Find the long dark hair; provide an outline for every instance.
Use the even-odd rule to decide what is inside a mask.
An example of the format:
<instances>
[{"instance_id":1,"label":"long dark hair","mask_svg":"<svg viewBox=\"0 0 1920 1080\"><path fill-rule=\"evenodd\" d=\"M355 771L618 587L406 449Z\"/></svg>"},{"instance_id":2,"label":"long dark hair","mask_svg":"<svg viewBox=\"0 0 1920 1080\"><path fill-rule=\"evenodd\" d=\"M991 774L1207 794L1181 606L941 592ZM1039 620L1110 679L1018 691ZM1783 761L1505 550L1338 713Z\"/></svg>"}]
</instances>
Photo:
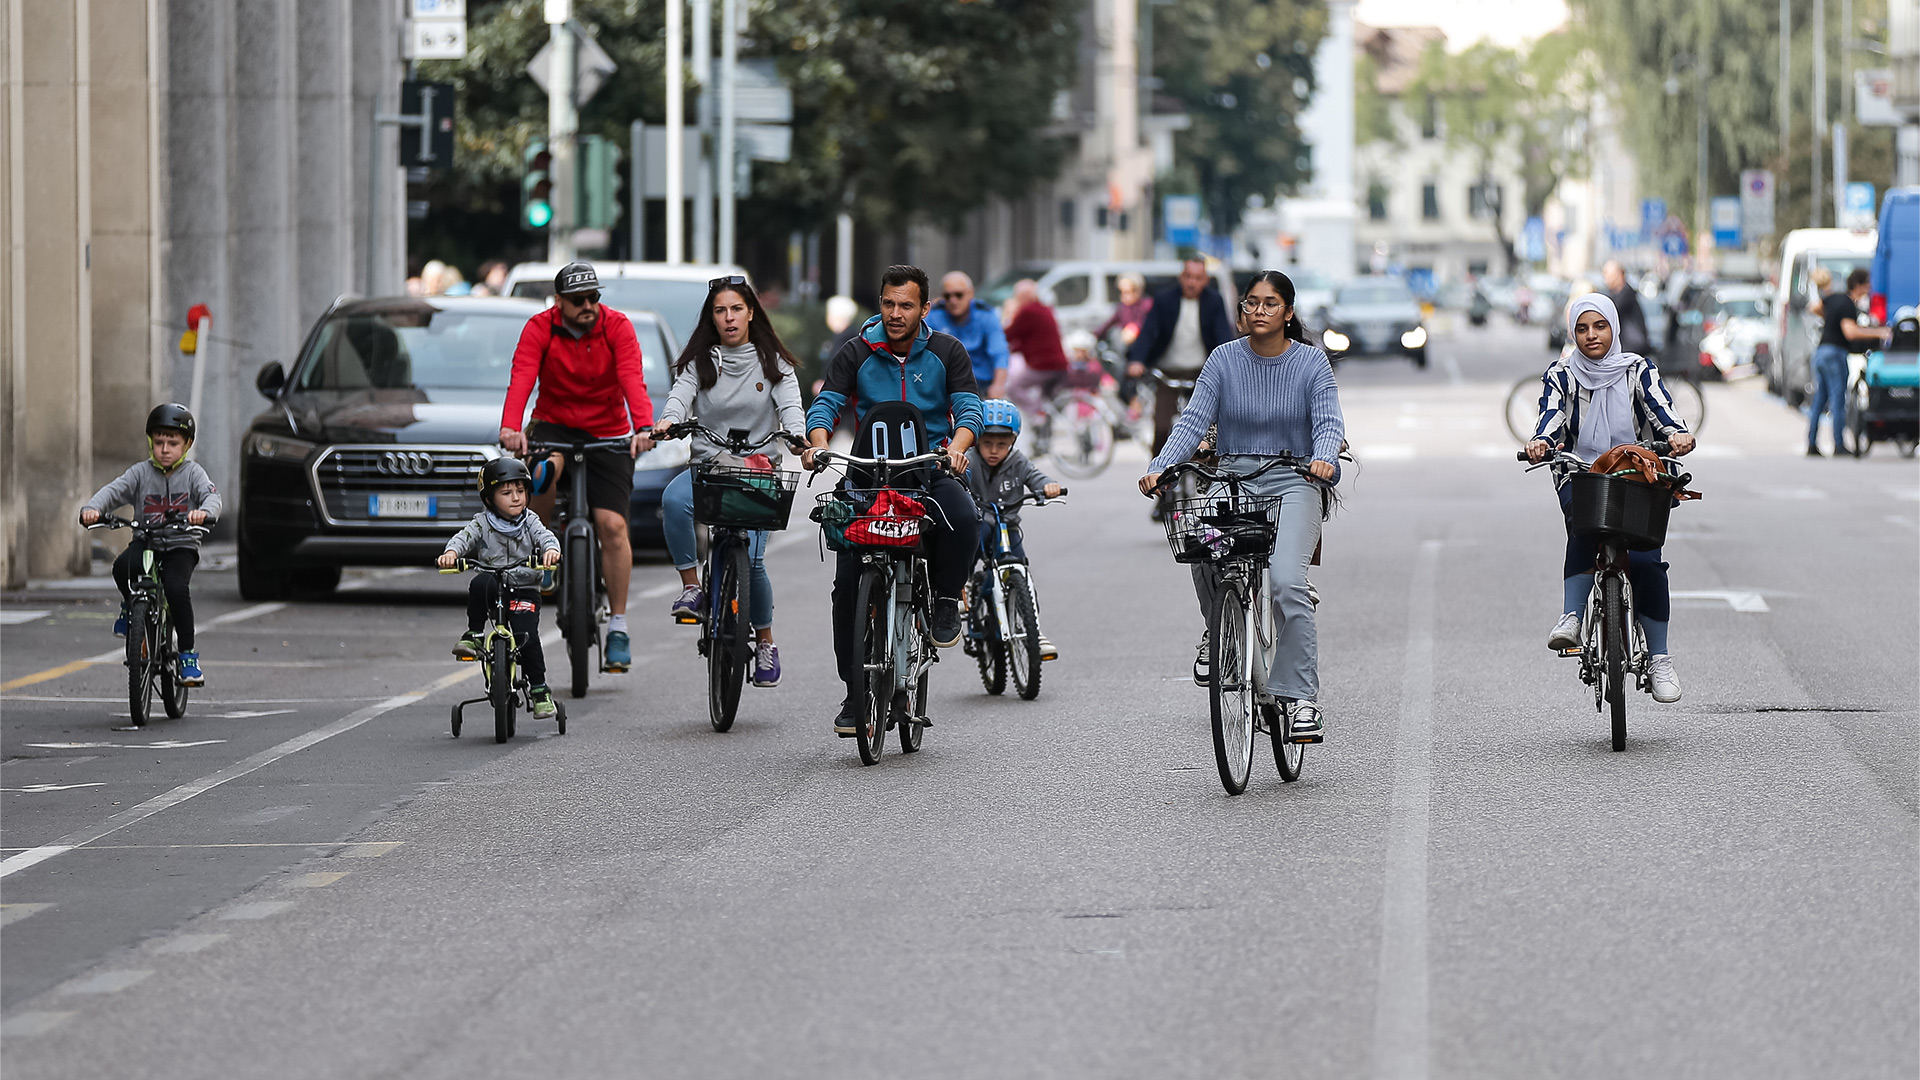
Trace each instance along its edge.
<instances>
[{"instance_id":1,"label":"long dark hair","mask_svg":"<svg viewBox=\"0 0 1920 1080\"><path fill-rule=\"evenodd\" d=\"M1287 307L1289 314L1283 331L1289 340L1306 342L1307 333L1299 319L1295 301L1296 291L1293 283L1287 275L1276 269L1258 270L1241 294L1243 301L1253 285L1264 281L1276 290ZM1240 320L1244 325L1244 313Z\"/></svg>"},{"instance_id":2,"label":"long dark hair","mask_svg":"<svg viewBox=\"0 0 1920 1080\"><path fill-rule=\"evenodd\" d=\"M748 342L756 348L764 374L769 383L777 383L797 369L798 363L781 341L751 285L723 282L710 287L699 319L673 369L677 377L691 365L696 366L701 388L710 390L718 381L719 370L712 353L722 342L712 310L719 292L734 291L742 297L752 315L748 325Z\"/></svg>"}]
</instances>

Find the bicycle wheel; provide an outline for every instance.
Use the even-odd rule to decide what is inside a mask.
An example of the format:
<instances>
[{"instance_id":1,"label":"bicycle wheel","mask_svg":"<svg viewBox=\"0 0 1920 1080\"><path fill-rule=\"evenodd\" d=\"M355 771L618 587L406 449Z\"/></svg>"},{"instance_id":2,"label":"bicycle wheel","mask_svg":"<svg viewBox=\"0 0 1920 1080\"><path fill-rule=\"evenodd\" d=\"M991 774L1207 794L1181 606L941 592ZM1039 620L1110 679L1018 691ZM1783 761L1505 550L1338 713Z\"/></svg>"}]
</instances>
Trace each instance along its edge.
<instances>
[{"instance_id":1,"label":"bicycle wheel","mask_svg":"<svg viewBox=\"0 0 1920 1080\"><path fill-rule=\"evenodd\" d=\"M1524 444L1531 440L1540 418L1539 401L1544 388L1539 375L1529 375L1521 378L1508 393L1504 409L1505 422L1510 433L1517 442Z\"/></svg>"},{"instance_id":2,"label":"bicycle wheel","mask_svg":"<svg viewBox=\"0 0 1920 1080\"><path fill-rule=\"evenodd\" d=\"M862 573L858 586L855 613L855 658L864 666L865 690L862 696L862 714L856 729L856 745L863 764L872 765L880 760L893 697L892 688L891 643L887 638L888 606L892 604L892 591L885 576L880 570L869 568Z\"/></svg>"},{"instance_id":3,"label":"bicycle wheel","mask_svg":"<svg viewBox=\"0 0 1920 1080\"><path fill-rule=\"evenodd\" d=\"M166 714L169 718L177 719L182 717L186 710L190 688L183 683L178 676L177 657L173 650L168 650L161 658L159 675L161 700Z\"/></svg>"},{"instance_id":4,"label":"bicycle wheel","mask_svg":"<svg viewBox=\"0 0 1920 1080\"><path fill-rule=\"evenodd\" d=\"M746 612L742 611L745 576L746 553L744 547L734 546L714 560L718 573L707 633L712 634L708 652L710 722L715 732L727 732L733 725L742 689L748 652Z\"/></svg>"},{"instance_id":5,"label":"bicycle wheel","mask_svg":"<svg viewBox=\"0 0 1920 1080\"><path fill-rule=\"evenodd\" d=\"M1002 583L1007 593L1008 629L1006 647L1009 670L1018 695L1025 700L1033 700L1039 693L1042 675L1041 654L1034 599L1030 585L1023 575L1009 574Z\"/></svg>"},{"instance_id":6,"label":"bicycle wheel","mask_svg":"<svg viewBox=\"0 0 1920 1080\"><path fill-rule=\"evenodd\" d=\"M968 632L972 636L974 654L982 683L987 693L997 696L1004 693L1007 681L1006 654L990 597L986 593L986 574L977 575L969 590Z\"/></svg>"},{"instance_id":7,"label":"bicycle wheel","mask_svg":"<svg viewBox=\"0 0 1920 1080\"><path fill-rule=\"evenodd\" d=\"M1602 592L1604 668L1605 697L1609 707L1611 722L1611 743L1613 751L1624 751L1626 741L1625 668L1627 631L1622 575L1608 574L1603 581Z\"/></svg>"},{"instance_id":8,"label":"bicycle wheel","mask_svg":"<svg viewBox=\"0 0 1920 1080\"><path fill-rule=\"evenodd\" d=\"M1706 417L1706 403L1697 380L1689 378L1666 381L1665 384L1674 406L1674 415L1686 425L1688 431L1698 436L1703 429Z\"/></svg>"},{"instance_id":9,"label":"bicycle wheel","mask_svg":"<svg viewBox=\"0 0 1920 1080\"><path fill-rule=\"evenodd\" d=\"M575 699L584 697L588 687L590 654L594 627L594 584L596 567L592 555L592 542L587 536L577 536L568 541L564 574L564 604L560 620L570 663L570 693Z\"/></svg>"},{"instance_id":10,"label":"bicycle wheel","mask_svg":"<svg viewBox=\"0 0 1920 1080\"><path fill-rule=\"evenodd\" d=\"M1284 711L1277 704L1269 702L1261 705L1268 723L1278 773L1283 782L1295 782L1301 774L1306 746L1287 740L1287 719Z\"/></svg>"},{"instance_id":11,"label":"bicycle wheel","mask_svg":"<svg viewBox=\"0 0 1920 1080\"><path fill-rule=\"evenodd\" d=\"M1098 400L1085 391L1074 391L1056 398L1047 409L1053 418L1051 445L1052 456L1063 473L1075 478L1087 478L1099 475L1111 463L1116 436Z\"/></svg>"},{"instance_id":12,"label":"bicycle wheel","mask_svg":"<svg viewBox=\"0 0 1920 1080\"><path fill-rule=\"evenodd\" d=\"M895 722L899 732L899 743L902 753L915 753L920 747L924 729L917 719L925 716L929 677L929 673L923 671L919 678L910 703L905 691L896 696L896 709ZM911 703L911 712L906 708Z\"/></svg>"},{"instance_id":13,"label":"bicycle wheel","mask_svg":"<svg viewBox=\"0 0 1920 1080\"><path fill-rule=\"evenodd\" d=\"M147 725L151 707L153 666L157 653L155 627L151 624L149 604L143 600L136 600L129 609L126 645L130 715L130 726L143 727Z\"/></svg>"},{"instance_id":14,"label":"bicycle wheel","mask_svg":"<svg viewBox=\"0 0 1920 1080\"><path fill-rule=\"evenodd\" d=\"M503 743L512 737L514 724L514 700L512 654L508 636L503 633L495 636L491 642L489 668L485 673L489 700L494 709L496 743Z\"/></svg>"},{"instance_id":15,"label":"bicycle wheel","mask_svg":"<svg viewBox=\"0 0 1920 1080\"><path fill-rule=\"evenodd\" d=\"M1209 620L1211 652L1210 699L1213 740L1220 779L1229 796L1244 792L1250 774L1256 697L1252 679L1252 613L1242 585L1230 579L1221 582Z\"/></svg>"}]
</instances>

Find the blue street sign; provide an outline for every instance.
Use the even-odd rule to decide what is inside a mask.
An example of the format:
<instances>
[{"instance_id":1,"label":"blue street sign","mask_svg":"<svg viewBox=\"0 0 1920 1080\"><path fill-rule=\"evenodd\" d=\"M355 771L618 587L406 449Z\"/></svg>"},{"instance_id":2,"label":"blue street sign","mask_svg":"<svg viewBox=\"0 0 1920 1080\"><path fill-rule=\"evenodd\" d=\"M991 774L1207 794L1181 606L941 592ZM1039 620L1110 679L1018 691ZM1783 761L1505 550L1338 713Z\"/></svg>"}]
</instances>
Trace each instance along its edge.
<instances>
[{"instance_id":1,"label":"blue street sign","mask_svg":"<svg viewBox=\"0 0 1920 1080\"><path fill-rule=\"evenodd\" d=\"M1841 228L1866 229L1873 228L1876 223L1875 188L1872 183L1855 181L1847 184L1844 193L1841 218L1837 223Z\"/></svg>"},{"instance_id":2,"label":"blue street sign","mask_svg":"<svg viewBox=\"0 0 1920 1080\"><path fill-rule=\"evenodd\" d=\"M1166 241L1176 247L1197 247L1200 240L1201 201L1197 195L1168 195L1163 198L1163 214Z\"/></svg>"},{"instance_id":3,"label":"blue street sign","mask_svg":"<svg viewBox=\"0 0 1920 1080\"><path fill-rule=\"evenodd\" d=\"M1669 232L1662 235L1661 240L1661 252L1668 257L1685 257L1688 253L1688 243L1684 232Z\"/></svg>"},{"instance_id":4,"label":"blue street sign","mask_svg":"<svg viewBox=\"0 0 1920 1080\"><path fill-rule=\"evenodd\" d=\"M1743 247L1741 202L1738 196L1712 197L1710 204L1710 220L1712 228L1714 247L1724 249L1735 249Z\"/></svg>"},{"instance_id":5,"label":"blue street sign","mask_svg":"<svg viewBox=\"0 0 1920 1080\"><path fill-rule=\"evenodd\" d=\"M1650 238L1657 233L1667 217L1667 205L1665 200L1660 198L1647 198L1642 200L1641 236Z\"/></svg>"},{"instance_id":6,"label":"blue street sign","mask_svg":"<svg viewBox=\"0 0 1920 1080\"><path fill-rule=\"evenodd\" d=\"M1536 216L1527 218L1523 226L1522 241L1523 247L1522 258L1531 262L1543 261L1546 257L1545 226L1542 218Z\"/></svg>"}]
</instances>

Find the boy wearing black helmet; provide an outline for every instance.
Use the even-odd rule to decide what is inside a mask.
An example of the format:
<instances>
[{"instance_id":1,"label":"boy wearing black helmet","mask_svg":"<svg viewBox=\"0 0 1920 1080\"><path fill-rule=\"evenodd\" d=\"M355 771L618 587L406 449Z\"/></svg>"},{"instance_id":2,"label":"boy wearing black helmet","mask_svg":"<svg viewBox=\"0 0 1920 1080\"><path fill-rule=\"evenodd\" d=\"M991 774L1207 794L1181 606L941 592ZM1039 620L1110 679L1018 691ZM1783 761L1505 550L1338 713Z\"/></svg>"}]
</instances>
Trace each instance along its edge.
<instances>
[{"instance_id":1,"label":"boy wearing black helmet","mask_svg":"<svg viewBox=\"0 0 1920 1080\"><path fill-rule=\"evenodd\" d=\"M506 575L514 634L523 641L520 657L529 681L532 714L537 720L552 717L557 711L546 681L544 656L539 638L538 589L540 571L522 564L538 555L546 567L556 566L560 557L560 542L536 515L527 511L530 475L527 466L517 458L500 457L485 464L478 483L486 507L448 542L437 565L450 570L461 557L486 568L516 567ZM489 574L475 574L471 580L468 607L468 629L451 650L457 658L467 661L478 660L486 617L495 603L496 580Z\"/></svg>"},{"instance_id":2,"label":"boy wearing black helmet","mask_svg":"<svg viewBox=\"0 0 1920 1080\"><path fill-rule=\"evenodd\" d=\"M126 505L133 508L142 524L158 524L171 515L181 515L191 525L209 525L219 517L223 499L201 465L184 459L194 440L196 424L187 407L171 403L153 408L146 422L149 458L132 466L85 502L79 518L85 526L98 522L104 513ZM132 542L114 562L113 573L124 601L113 632L120 637L127 633L127 598L145 546L152 547L177 638L180 683L193 688L205 684L195 645L195 628L189 584L198 562L199 537L166 535L148 543Z\"/></svg>"}]
</instances>

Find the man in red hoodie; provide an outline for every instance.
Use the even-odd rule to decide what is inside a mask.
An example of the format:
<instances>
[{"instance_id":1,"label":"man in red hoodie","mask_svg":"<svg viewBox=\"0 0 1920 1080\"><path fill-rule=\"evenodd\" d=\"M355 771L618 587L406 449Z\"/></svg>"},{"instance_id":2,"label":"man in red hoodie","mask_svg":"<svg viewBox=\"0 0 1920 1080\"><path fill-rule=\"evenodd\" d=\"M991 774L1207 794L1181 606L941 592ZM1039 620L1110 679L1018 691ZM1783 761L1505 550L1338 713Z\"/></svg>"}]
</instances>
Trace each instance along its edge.
<instances>
[{"instance_id":1,"label":"man in red hoodie","mask_svg":"<svg viewBox=\"0 0 1920 1080\"><path fill-rule=\"evenodd\" d=\"M641 351L630 320L618 311L601 305L598 277L591 265L575 261L562 268L555 278L556 305L530 319L517 344L498 440L508 452L525 455L529 438L545 441L629 439L627 450L591 450L586 457L588 501L601 548L602 569L611 613L603 659L605 670L618 673L630 669L631 654L625 616L632 563L627 517L631 497L633 460L652 446L653 411L644 380ZM557 484L529 503L542 520L552 521ZM539 390L527 432L520 429L537 382Z\"/></svg>"}]
</instances>

